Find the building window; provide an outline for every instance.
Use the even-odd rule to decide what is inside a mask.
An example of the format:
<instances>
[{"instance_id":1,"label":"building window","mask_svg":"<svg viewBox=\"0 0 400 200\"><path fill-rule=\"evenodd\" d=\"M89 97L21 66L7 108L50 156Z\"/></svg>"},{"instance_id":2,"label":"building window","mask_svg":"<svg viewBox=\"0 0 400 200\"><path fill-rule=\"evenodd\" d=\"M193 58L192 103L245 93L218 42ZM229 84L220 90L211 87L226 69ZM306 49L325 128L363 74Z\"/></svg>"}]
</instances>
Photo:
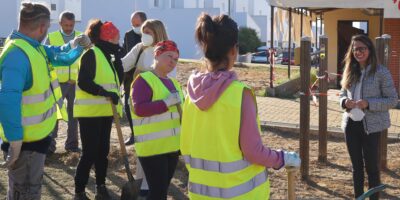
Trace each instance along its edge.
<instances>
[{"instance_id":1,"label":"building window","mask_svg":"<svg viewBox=\"0 0 400 200\"><path fill-rule=\"evenodd\" d=\"M176 8L176 1L175 0L171 0L171 8Z\"/></svg>"},{"instance_id":2,"label":"building window","mask_svg":"<svg viewBox=\"0 0 400 200\"><path fill-rule=\"evenodd\" d=\"M52 2L51 7L51 11L56 11L57 9L57 8L56 4L53 4Z\"/></svg>"},{"instance_id":3,"label":"building window","mask_svg":"<svg viewBox=\"0 0 400 200\"><path fill-rule=\"evenodd\" d=\"M154 0L154 7L159 7L160 5L160 4L159 0Z\"/></svg>"}]
</instances>

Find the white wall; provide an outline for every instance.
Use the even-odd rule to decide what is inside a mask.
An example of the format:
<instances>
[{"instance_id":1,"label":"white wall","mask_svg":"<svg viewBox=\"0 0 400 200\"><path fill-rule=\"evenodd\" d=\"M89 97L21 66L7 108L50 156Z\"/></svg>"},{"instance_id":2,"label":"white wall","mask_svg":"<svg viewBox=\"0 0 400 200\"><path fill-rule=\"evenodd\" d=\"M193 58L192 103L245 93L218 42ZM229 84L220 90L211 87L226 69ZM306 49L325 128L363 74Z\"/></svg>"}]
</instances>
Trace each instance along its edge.
<instances>
[{"instance_id":1,"label":"white wall","mask_svg":"<svg viewBox=\"0 0 400 200\"><path fill-rule=\"evenodd\" d=\"M17 29L18 27L18 19L19 15L15 13L19 13L19 2L11 1L2 1L1 4L2 7L0 13L0 22L1 26L0 31L0 37L3 38L7 37L11 32L13 29Z\"/></svg>"},{"instance_id":2,"label":"white wall","mask_svg":"<svg viewBox=\"0 0 400 200\"><path fill-rule=\"evenodd\" d=\"M159 0L159 7L154 8L154 0L120 0L116 1L104 0L28 0L31 1L38 1L50 3L57 3L57 13L52 15L53 20L49 31L54 31L59 29L58 20L58 16L67 6L71 11L71 3L75 7L80 7L75 9L82 11L76 14L81 19L76 24L76 29L81 31L85 30L89 20L93 18L99 18L103 21L111 21L120 29L121 35L121 42L125 32L131 29L130 20L131 13L136 10L143 10L148 16L148 18L157 18L164 22L167 29L168 34L171 39L176 41L181 50L181 57L188 58L198 58L201 56L195 42L194 35L194 30L197 18L201 12L206 12L212 15L227 14L228 8L228 0ZM250 6L247 1L236 0L231 0L231 16L237 22L239 26L249 26L255 29L259 32L261 40L266 42L266 36L265 31L270 29L264 25L270 20L265 15L258 16L260 9L263 13L269 13L269 7L264 0L254 0L254 14L257 16L251 16L246 13L240 12L232 12L235 10L241 11L244 9L239 6ZM0 37L7 37L12 30L17 28L20 0L15 1L2 1L2 10L0 13L0 24L2 24L0 31ZM175 8L171 8L171 1L175 1ZM213 5L214 8L204 8L204 6L209 7Z\"/></svg>"}]
</instances>

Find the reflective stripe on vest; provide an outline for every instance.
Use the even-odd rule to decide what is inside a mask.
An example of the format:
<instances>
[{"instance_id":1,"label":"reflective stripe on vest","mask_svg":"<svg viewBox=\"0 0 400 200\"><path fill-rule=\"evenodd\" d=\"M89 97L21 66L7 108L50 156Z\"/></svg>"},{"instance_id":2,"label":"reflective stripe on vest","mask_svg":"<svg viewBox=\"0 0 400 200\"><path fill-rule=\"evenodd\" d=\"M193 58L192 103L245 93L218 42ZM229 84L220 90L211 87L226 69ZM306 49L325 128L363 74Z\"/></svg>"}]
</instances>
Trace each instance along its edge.
<instances>
[{"instance_id":1,"label":"reflective stripe on vest","mask_svg":"<svg viewBox=\"0 0 400 200\"><path fill-rule=\"evenodd\" d=\"M261 185L267 181L268 179L268 175L267 170L265 170L260 173L248 181L244 183L234 187L228 188L222 188L209 186L190 182L188 187L190 192L210 197L223 198L227 199L228 198L233 198L242 195L251 191L255 188Z\"/></svg>"},{"instance_id":2,"label":"reflective stripe on vest","mask_svg":"<svg viewBox=\"0 0 400 200\"><path fill-rule=\"evenodd\" d=\"M78 68L80 58L78 58L74 63L69 66L59 66L54 69L56 71L59 81L59 82L63 83L68 81L71 80L77 80ZM66 43L60 31L56 31L48 34L48 38L50 45L57 46L61 46L65 44ZM77 36L81 34L82 33L78 31L74 31L75 36Z\"/></svg>"},{"instance_id":3,"label":"reflective stripe on vest","mask_svg":"<svg viewBox=\"0 0 400 200\"><path fill-rule=\"evenodd\" d=\"M50 88L42 94L40 94L29 96L23 96L22 99L22 103L25 104L31 104L40 102L44 101L48 98L53 95L51 88ZM52 81L51 84L54 87L52 88L56 88L60 86L59 85L58 81ZM61 104L62 106L62 103Z\"/></svg>"},{"instance_id":4,"label":"reflective stripe on vest","mask_svg":"<svg viewBox=\"0 0 400 200\"><path fill-rule=\"evenodd\" d=\"M135 136L135 142L139 143L163 138L175 136L179 135L180 131L180 128L172 128L174 129L170 129L161 131L154 133L147 134L139 136Z\"/></svg>"},{"instance_id":5,"label":"reflective stripe on vest","mask_svg":"<svg viewBox=\"0 0 400 200\"><path fill-rule=\"evenodd\" d=\"M75 104L78 105L91 105L104 104L108 104L106 105L110 104L110 100L108 100L105 98L98 98L96 99L81 99L75 100Z\"/></svg>"},{"instance_id":6,"label":"reflective stripe on vest","mask_svg":"<svg viewBox=\"0 0 400 200\"><path fill-rule=\"evenodd\" d=\"M42 122L46 120L51 117L55 112L56 114L57 108L55 104L53 107L48 110L44 113L40 115L27 117L23 117L22 120L22 125L25 126L37 124Z\"/></svg>"},{"instance_id":7,"label":"reflective stripe on vest","mask_svg":"<svg viewBox=\"0 0 400 200\"><path fill-rule=\"evenodd\" d=\"M186 164L190 165L191 168L202 169L202 170L218 172L223 173L231 173L244 169L252 164L245 160L241 160L230 162L222 162L206 160L198 158L191 158L193 157L187 155L183 155L184 160Z\"/></svg>"},{"instance_id":8,"label":"reflective stripe on vest","mask_svg":"<svg viewBox=\"0 0 400 200\"><path fill-rule=\"evenodd\" d=\"M76 69L72 69L70 70L65 68L59 69L57 68L59 67L55 67L55 69L58 75L63 74L69 74L70 72L72 73L76 73L74 74L78 73L78 70Z\"/></svg>"},{"instance_id":9,"label":"reflective stripe on vest","mask_svg":"<svg viewBox=\"0 0 400 200\"><path fill-rule=\"evenodd\" d=\"M105 96L93 95L88 93L80 88L78 82L75 92L74 111L74 117L93 117L114 116L111 108L111 100L108 100ZM96 64L95 69L96 67L95 77L93 81L95 84L99 85L107 91L109 92L113 92L120 96L119 79L115 72L103 53L98 47L95 46L91 48L93 50L95 57L95 62ZM122 116L122 104L120 100L117 106L117 110L120 116Z\"/></svg>"},{"instance_id":10,"label":"reflective stripe on vest","mask_svg":"<svg viewBox=\"0 0 400 200\"><path fill-rule=\"evenodd\" d=\"M117 90L120 88L115 85L117 84L112 83L110 84L98 84L101 86L106 90L111 90L115 89ZM77 87L76 90L78 90L82 91L80 87Z\"/></svg>"},{"instance_id":11,"label":"reflective stripe on vest","mask_svg":"<svg viewBox=\"0 0 400 200\"><path fill-rule=\"evenodd\" d=\"M22 92L21 107L21 123L23 130L23 142L33 142L41 140L50 134L54 128L57 120L56 115L56 98L52 89L51 85L58 86L57 82L52 82L49 69L46 60L46 54L43 54L41 47L35 48L28 42L22 39L14 39L8 41L4 50L0 57L0 65L2 64L3 60L7 55L10 49L15 48L20 48L25 54L29 60L32 74L32 86L28 89ZM3 141L8 141L1 126L0 127L0 136Z\"/></svg>"},{"instance_id":12,"label":"reflective stripe on vest","mask_svg":"<svg viewBox=\"0 0 400 200\"><path fill-rule=\"evenodd\" d=\"M165 121L173 119L179 119L180 116L178 112L166 112L158 115L154 115L149 117L145 117L136 119L133 119L133 124L138 126L141 125L149 124L154 123Z\"/></svg>"},{"instance_id":13,"label":"reflective stripe on vest","mask_svg":"<svg viewBox=\"0 0 400 200\"><path fill-rule=\"evenodd\" d=\"M167 153L174 152L179 150L180 118L176 105L168 107L168 111L160 114L147 117L140 117L136 115L133 109L131 109L131 113L133 121L133 127L135 134L136 147L135 145L137 155L141 157L157 155ZM153 93L152 98L152 102L167 98L170 92L159 78L152 72L148 71L140 74L143 79L150 87ZM184 98L179 84L176 80L171 78L172 82L179 93L182 100Z\"/></svg>"}]
</instances>

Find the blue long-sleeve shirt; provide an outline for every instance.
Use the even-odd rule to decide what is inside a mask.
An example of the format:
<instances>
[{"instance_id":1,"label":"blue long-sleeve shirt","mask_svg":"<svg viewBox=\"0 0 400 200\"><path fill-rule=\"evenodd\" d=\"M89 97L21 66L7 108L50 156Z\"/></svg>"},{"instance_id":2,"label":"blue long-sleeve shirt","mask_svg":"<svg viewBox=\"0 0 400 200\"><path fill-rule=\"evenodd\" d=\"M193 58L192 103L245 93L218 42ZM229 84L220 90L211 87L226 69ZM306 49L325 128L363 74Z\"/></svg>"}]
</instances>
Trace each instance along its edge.
<instances>
[{"instance_id":1,"label":"blue long-sleeve shirt","mask_svg":"<svg viewBox=\"0 0 400 200\"><path fill-rule=\"evenodd\" d=\"M15 141L22 140L23 136L21 109L22 93L32 87L32 73L29 59L25 53L19 48L13 48L9 52L0 65L0 122L3 128L5 136L8 141ZM43 45L48 59L53 67L71 65L80 55L83 51L83 48L79 46L73 49L72 50L68 43L60 47ZM37 48L41 45L38 41L27 36L17 31L13 31L9 37L12 39L23 39L30 43L33 47Z\"/></svg>"}]
</instances>

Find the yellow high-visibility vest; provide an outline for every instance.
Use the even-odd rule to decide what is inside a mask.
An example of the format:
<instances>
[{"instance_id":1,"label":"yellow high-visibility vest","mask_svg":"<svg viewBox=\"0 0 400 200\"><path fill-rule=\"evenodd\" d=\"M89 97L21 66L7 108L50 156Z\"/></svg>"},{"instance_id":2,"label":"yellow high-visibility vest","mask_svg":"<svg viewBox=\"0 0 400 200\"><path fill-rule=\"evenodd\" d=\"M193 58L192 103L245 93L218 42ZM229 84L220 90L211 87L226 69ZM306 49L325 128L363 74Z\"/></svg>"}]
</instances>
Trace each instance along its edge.
<instances>
[{"instance_id":1,"label":"yellow high-visibility vest","mask_svg":"<svg viewBox=\"0 0 400 200\"><path fill-rule=\"evenodd\" d=\"M193 200L210 200L223 199L246 200L264 200L269 199L269 181L266 167L250 163L244 157L239 145L239 136L240 128L243 90L247 87L242 83L234 80L221 95L217 101L207 110L200 110L187 96L184 103L181 133L181 152L187 168L189 172L189 197Z\"/></svg>"},{"instance_id":2,"label":"yellow high-visibility vest","mask_svg":"<svg viewBox=\"0 0 400 200\"><path fill-rule=\"evenodd\" d=\"M42 55L44 55L46 59L48 68L49 68L52 85L51 86L56 99L57 107L57 119L61 119L65 121L68 121L68 116L66 108L66 104L64 104L64 101L60 85L59 86L59 81L57 76L56 71L51 65L50 61L48 60L47 55L45 51L43 46L41 46L39 47L39 51L41 51Z\"/></svg>"},{"instance_id":3,"label":"yellow high-visibility vest","mask_svg":"<svg viewBox=\"0 0 400 200\"><path fill-rule=\"evenodd\" d=\"M103 96L96 96L88 93L80 89L78 83L75 91L74 114L74 118L83 117L94 117L113 116L113 114L110 100ZM115 70L115 74L102 51L97 47L95 46L91 48L94 52L95 56L96 70L96 74L94 80L95 83L101 86L106 90L110 92L114 92L120 96L120 81ZM122 116L122 106L120 100L117 106L117 110L120 116Z\"/></svg>"},{"instance_id":4,"label":"yellow high-visibility vest","mask_svg":"<svg viewBox=\"0 0 400 200\"><path fill-rule=\"evenodd\" d=\"M55 68L57 75L58 78L60 83L64 83L70 80L72 80L76 81L77 80L78 66L80 61L79 57L72 65L68 66L60 66ZM63 39L63 37L60 31L56 31L48 34L48 38L50 43L50 45L57 46L61 46L65 44L66 43ZM74 33L76 37L82 33L78 31L75 31Z\"/></svg>"},{"instance_id":5,"label":"yellow high-visibility vest","mask_svg":"<svg viewBox=\"0 0 400 200\"><path fill-rule=\"evenodd\" d=\"M10 39L7 43L2 54L0 56L0 64L12 48L20 48L27 55L31 65L32 77L32 87L22 93L21 112L22 116L23 138L23 142L31 142L38 141L49 135L54 128L57 120L56 113L57 111L56 98L52 88L58 84L51 79L49 69L46 62L45 55L38 51L41 51L33 47L26 41L22 39ZM3 128L0 125L0 136L2 140L7 141L7 139L4 134Z\"/></svg>"},{"instance_id":6,"label":"yellow high-visibility vest","mask_svg":"<svg viewBox=\"0 0 400 200\"><path fill-rule=\"evenodd\" d=\"M176 105L169 107L167 112L149 117L140 117L136 115L132 105L131 114L133 122L133 127L135 135L135 148L138 156L143 157L156 155L179 151L180 116ZM153 93L152 97L152 101L156 101L165 99L170 95L170 91L154 73L149 71L138 74L143 78L151 88ZM180 84L174 79L170 78L179 94L182 102L183 100L183 95Z\"/></svg>"}]
</instances>

